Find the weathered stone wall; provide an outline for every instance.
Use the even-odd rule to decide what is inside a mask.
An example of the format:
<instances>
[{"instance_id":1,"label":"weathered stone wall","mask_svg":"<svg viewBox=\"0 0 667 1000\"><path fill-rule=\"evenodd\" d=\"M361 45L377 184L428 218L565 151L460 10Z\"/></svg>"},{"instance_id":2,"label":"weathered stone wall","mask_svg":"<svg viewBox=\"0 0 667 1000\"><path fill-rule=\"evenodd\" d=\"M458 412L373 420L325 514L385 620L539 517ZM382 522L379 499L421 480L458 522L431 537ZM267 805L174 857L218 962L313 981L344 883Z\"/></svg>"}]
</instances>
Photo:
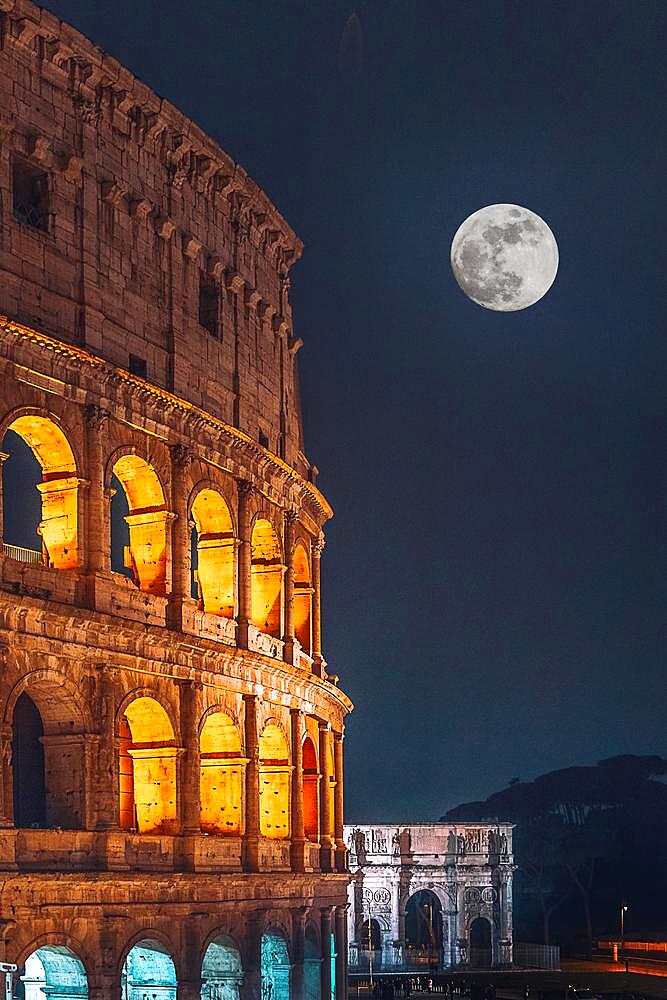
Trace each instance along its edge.
<instances>
[{"instance_id":1,"label":"weathered stone wall","mask_svg":"<svg viewBox=\"0 0 667 1000\"><path fill-rule=\"evenodd\" d=\"M127 369L132 354L146 363L148 378L259 440L305 475L311 469L303 456L295 356L301 342L293 336L288 272L303 246L258 186L208 137L178 111L68 25L26 0L2 0L0 7L0 313L74 344ZM14 223L13 165L17 161L44 173L49 187L44 230ZM215 289L219 297L219 331L215 337L199 323L199 280Z\"/></svg>"}]
</instances>

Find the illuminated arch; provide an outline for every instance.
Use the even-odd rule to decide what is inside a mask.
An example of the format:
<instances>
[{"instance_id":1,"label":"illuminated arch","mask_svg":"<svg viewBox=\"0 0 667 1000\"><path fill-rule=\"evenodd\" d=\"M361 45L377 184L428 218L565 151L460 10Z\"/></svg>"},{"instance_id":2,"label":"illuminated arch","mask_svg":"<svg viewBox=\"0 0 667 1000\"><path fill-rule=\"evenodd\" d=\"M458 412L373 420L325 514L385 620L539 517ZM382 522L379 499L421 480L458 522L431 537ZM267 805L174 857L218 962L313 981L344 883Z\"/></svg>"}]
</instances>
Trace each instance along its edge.
<instances>
[{"instance_id":1,"label":"illuminated arch","mask_svg":"<svg viewBox=\"0 0 667 1000\"><path fill-rule=\"evenodd\" d=\"M202 987L202 1000L209 1000L214 997L223 997L227 1000L238 1000L240 987L243 980L243 972L239 948L229 935L223 934L215 937L209 944L204 954L201 971Z\"/></svg>"},{"instance_id":2,"label":"illuminated arch","mask_svg":"<svg viewBox=\"0 0 667 1000\"><path fill-rule=\"evenodd\" d=\"M428 889L421 889L410 896L406 905L405 922L405 938L408 955L415 960L420 958L431 963L440 963L442 959L443 937L443 918L441 902L437 894Z\"/></svg>"},{"instance_id":3,"label":"illuminated arch","mask_svg":"<svg viewBox=\"0 0 667 1000\"><path fill-rule=\"evenodd\" d=\"M167 522L169 518L163 489L156 471L147 461L133 453L119 456L112 464L112 482L117 482L123 490L128 512L124 517L129 535L129 542L124 549L124 565L140 590L160 595L166 594L167 562ZM116 555L116 539L112 536L112 563ZM112 504L120 502L112 497Z\"/></svg>"},{"instance_id":4,"label":"illuminated arch","mask_svg":"<svg viewBox=\"0 0 667 1000\"><path fill-rule=\"evenodd\" d=\"M9 424L3 437L2 448L11 457L13 449L12 435L17 435L30 450L40 467L42 479L35 485L41 496L41 519L36 527L37 534L41 536L42 552L34 552L34 561L43 561L51 567L62 570L76 569L79 561L78 518L78 502L79 480L73 451L63 431L51 418L30 413L18 416ZM32 562L31 550L12 545L5 539L7 553ZM10 500L15 503L20 499L5 489L3 493L3 506L6 511Z\"/></svg>"},{"instance_id":5,"label":"illuminated arch","mask_svg":"<svg viewBox=\"0 0 667 1000\"><path fill-rule=\"evenodd\" d=\"M310 841L317 842L319 835L319 798L318 789L320 778L318 770L316 750L313 742L310 736L306 735L302 746L303 776L303 806L305 835Z\"/></svg>"},{"instance_id":6,"label":"illuminated arch","mask_svg":"<svg viewBox=\"0 0 667 1000\"><path fill-rule=\"evenodd\" d=\"M238 836L241 832L242 804L242 793L245 761L242 756L241 743L238 729L233 720L224 711L215 711L206 717L200 735L200 776L201 830L209 834Z\"/></svg>"},{"instance_id":7,"label":"illuminated arch","mask_svg":"<svg viewBox=\"0 0 667 1000\"><path fill-rule=\"evenodd\" d=\"M306 548L302 542L298 542L294 550L293 559L294 589L294 596L293 609L295 635L305 653L310 655L312 650L312 599L313 591L311 580L310 564Z\"/></svg>"},{"instance_id":8,"label":"illuminated arch","mask_svg":"<svg viewBox=\"0 0 667 1000\"><path fill-rule=\"evenodd\" d=\"M59 1000L72 1000L89 997L87 975L83 964L74 952L64 945L58 944L45 944L29 954L19 971L19 980L22 985L24 1000L44 1000L45 996Z\"/></svg>"},{"instance_id":9,"label":"illuminated arch","mask_svg":"<svg viewBox=\"0 0 667 1000\"><path fill-rule=\"evenodd\" d=\"M121 818L123 823L136 827L140 833L157 833L172 834L176 832L177 810L176 767L178 753L172 725L167 712L155 699L141 695L127 705L119 722L120 747L119 752L119 769L128 770L127 757L132 761L132 780L121 784L120 795ZM134 808L133 813L128 798L128 788L132 791ZM131 742L127 742L128 730Z\"/></svg>"},{"instance_id":10,"label":"illuminated arch","mask_svg":"<svg viewBox=\"0 0 667 1000\"><path fill-rule=\"evenodd\" d=\"M262 996L270 996L272 1000L289 1000L290 994L290 962L286 939L283 933L276 929L269 929L262 935L261 944L261 974Z\"/></svg>"},{"instance_id":11,"label":"illuminated arch","mask_svg":"<svg viewBox=\"0 0 667 1000\"><path fill-rule=\"evenodd\" d=\"M282 587L284 569L279 539L271 522L261 517L254 522L252 534L251 592L252 598L252 622L261 632L280 638L282 629Z\"/></svg>"},{"instance_id":12,"label":"illuminated arch","mask_svg":"<svg viewBox=\"0 0 667 1000\"><path fill-rule=\"evenodd\" d=\"M493 929L491 921L485 916L477 916L470 922L468 931L469 941L469 951L468 955L470 965L479 968L487 968L492 965L493 949Z\"/></svg>"},{"instance_id":13,"label":"illuminated arch","mask_svg":"<svg viewBox=\"0 0 667 1000\"><path fill-rule=\"evenodd\" d=\"M281 728L274 722L268 722L259 738L259 785L260 807L260 834L273 839L285 838L289 836L289 798L291 769L289 763L287 741Z\"/></svg>"},{"instance_id":14,"label":"illuminated arch","mask_svg":"<svg viewBox=\"0 0 667 1000\"><path fill-rule=\"evenodd\" d=\"M153 995L163 1000L176 1000L177 992L177 977L173 959L167 946L160 941L153 938L144 938L137 943L127 952L121 975L121 993L124 1000L143 1000L147 996ZM152 994L146 992L151 989L156 992Z\"/></svg>"},{"instance_id":15,"label":"illuminated arch","mask_svg":"<svg viewBox=\"0 0 667 1000\"><path fill-rule=\"evenodd\" d=\"M220 493L212 488L204 487L197 492L191 505L191 514L195 525L196 547L193 553L197 564L193 571L203 611L229 618L234 618L235 542L232 518L228 505Z\"/></svg>"}]
</instances>

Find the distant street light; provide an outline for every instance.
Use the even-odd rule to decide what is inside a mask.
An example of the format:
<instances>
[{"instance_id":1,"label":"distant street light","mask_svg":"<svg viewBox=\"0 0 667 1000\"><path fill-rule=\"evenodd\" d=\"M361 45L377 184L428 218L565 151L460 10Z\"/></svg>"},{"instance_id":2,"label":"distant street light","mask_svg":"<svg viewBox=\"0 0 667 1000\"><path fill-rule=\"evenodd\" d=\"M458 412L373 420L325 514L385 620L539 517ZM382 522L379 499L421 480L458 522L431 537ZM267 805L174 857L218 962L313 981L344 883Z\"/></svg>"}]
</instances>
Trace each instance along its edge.
<instances>
[{"instance_id":1,"label":"distant street light","mask_svg":"<svg viewBox=\"0 0 667 1000\"><path fill-rule=\"evenodd\" d=\"M621 947L621 951L620 958L623 962L624 954L624 926L625 914L629 908L626 904L622 904L620 910ZM626 973L628 970L628 963L626 958L625 962L626 966Z\"/></svg>"}]
</instances>

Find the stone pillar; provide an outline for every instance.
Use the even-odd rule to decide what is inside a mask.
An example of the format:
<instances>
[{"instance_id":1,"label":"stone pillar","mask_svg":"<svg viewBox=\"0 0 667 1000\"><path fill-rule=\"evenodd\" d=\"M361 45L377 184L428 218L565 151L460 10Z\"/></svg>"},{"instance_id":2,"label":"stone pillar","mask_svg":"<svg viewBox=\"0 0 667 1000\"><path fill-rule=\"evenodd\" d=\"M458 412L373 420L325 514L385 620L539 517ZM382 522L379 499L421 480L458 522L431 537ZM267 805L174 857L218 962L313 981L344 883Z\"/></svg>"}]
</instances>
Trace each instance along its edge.
<instances>
[{"instance_id":1,"label":"stone pillar","mask_svg":"<svg viewBox=\"0 0 667 1000\"><path fill-rule=\"evenodd\" d=\"M332 907L324 907L320 909L321 917L320 925L321 929L321 974L320 978L321 992L321 1000L331 1000L332 991L331 960Z\"/></svg>"},{"instance_id":2,"label":"stone pillar","mask_svg":"<svg viewBox=\"0 0 667 1000\"><path fill-rule=\"evenodd\" d=\"M175 516L172 525L172 551L170 615L170 624L174 627L180 627L182 619L182 601L190 597L190 530L188 512L187 470L192 459L192 454L185 445L179 443L171 446L172 509Z\"/></svg>"},{"instance_id":3,"label":"stone pillar","mask_svg":"<svg viewBox=\"0 0 667 1000\"><path fill-rule=\"evenodd\" d=\"M291 753L292 757L291 786L291 867L293 872L303 872L305 868L305 840L303 802L304 783L303 772L303 758L302 749L304 734L304 713L299 709L294 708L290 710L291 724Z\"/></svg>"},{"instance_id":4,"label":"stone pillar","mask_svg":"<svg viewBox=\"0 0 667 1000\"><path fill-rule=\"evenodd\" d=\"M284 661L290 664L294 664L294 571L293 564L294 530L299 516L294 510L286 510L284 520L284 544L286 569L284 587L284 628L283 639L284 643L283 652Z\"/></svg>"},{"instance_id":5,"label":"stone pillar","mask_svg":"<svg viewBox=\"0 0 667 1000\"><path fill-rule=\"evenodd\" d=\"M199 683L192 681L179 681L180 701L180 719L181 741L184 751L179 760L179 780L177 792L180 803L180 819L181 833L187 837L200 833L200 764L198 722L199 717L198 704L198 694L202 687Z\"/></svg>"},{"instance_id":6,"label":"stone pillar","mask_svg":"<svg viewBox=\"0 0 667 1000\"><path fill-rule=\"evenodd\" d=\"M335 933L336 955L336 979L335 1000L347 1000L348 992L347 974L348 958L347 917L347 905L335 907Z\"/></svg>"},{"instance_id":7,"label":"stone pillar","mask_svg":"<svg viewBox=\"0 0 667 1000\"><path fill-rule=\"evenodd\" d=\"M334 744L334 775L335 779L334 800L334 832L336 867L337 871L343 873L347 872L347 853L344 838L344 802L343 759L343 733L334 732L333 736Z\"/></svg>"},{"instance_id":8,"label":"stone pillar","mask_svg":"<svg viewBox=\"0 0 667 1000\"><path fill-rule=\"evenodd\" d=\"M259 802L259 742L257 728L257 709L259 700L257 695L249 694L243 696L245 711L245 753L247 760L245 775L245 824L243 840L243 866L245 872L257 872L259 863L260 811Z\"/></svg>"},{"instance_id":9,"label":"stone pillar","mask_svg":"<svg viewBox=\"0 0 667 1000\"><path fill-rule=\"evenodd\" d=\"M13 792L12 769L12 726L3 724L0 728L0 828L11 828L13 824ZM3 659L0 658L0 665Z\"/></svg>"},{"instance_id":10,"label":"stone pillar","mask_svg":"<svg viewBox=\"0 0 667 1000\"><path fill-rule=\"evenodd\" d=\"M115 684L117 670L102 665L99 669L99 735L97 769L97 785L95 799L97 806L96 829L101 830L111 830L118 828L119 816L119 756L116 744L115 724L116 706L116 691Z\"/></svg>"},{"instance_id":11,"label":"stone pillar","mask_svg":"<svg viewBox=\"0 0 667 1000\"><path fill-rule=\"evenodd\" d=\"M305 927L308 908L303 906L292 911L292 924L293 928L291 953L292 957L291 1000L305 1000Z\"/></svg>"},{"instance_id":12,"label":"stone pillar","mask_svg":"<svg viewBox=\"0 0 667 1000\"><path fill-rule=\"evenodd\" d=\"M249 912L246 919L244 977L240 990L240 1000L261 1000L262 995L261 972L261 944L265 918L265 910L257 910Z\"/></svg>"},{"instance_id":13,"label":"stone pillar","mask_svg":"<svg viewBox=\"0 0 667 1000\"><path fill-rule=\"evenodd\" d=\"M312 547L312 584L313 588L312 607L312 652L314 672L319 676L323 676L326 671L322 656L321 641L321 554L324 547L324 535L321 533Z\"/></svg>"},{"instance_id":14,"label":"stone pillar","mask_svg":"<svg viewBox=\"0 0 667 1000\"><path fill-rule=\"evenodd\" d=\"M3 463L9 458L9 454L4 452L0 451L0 554L2 549L2 544L4 541L4 513L3 490Z\"/></svg>"},{"instance_id":15,"label":"stone pillar","mask_svg":"<svg viewBox=\"0 0 667 1000\"><path fill-rule=\"evenodd\" d=\"M239 535L238 558L238 609L236 642L239 648L248 649L248 637L249 625L252 618L252 596L251 579L252 571L251 512L250 507L253 494L253 487L251 482L247 480L238 480L238 527Z\"/></svg>"},{"instance_id":16,"label":"stone pillar","mask_svg":"<svg viewBox=\"0 0 667 1000\"><path fill-rule=\"evenodd\" d=\"M104 479L104 465L102 443L102 437L108 425L109 412L95 404L88 404L83 412L86 428L86 454L88 479L89 485L85 515L86 535L85 548L87 573L92 574L110 570L110 541L107 530L108 523Z\"/></svg>"},{"instance_id":17,"label":"stone pillar","mask_svg":"<svg viewBox=\"0 0 667 1000\"><path fill-rule=\"evenodd\" d=\"M331 835L332 825L330 791L331 779L329 746L330 748L331 733L328 723L319 721L319 765L321 777L319 802L320 808L320 867L323 872L331 872L333 868L333 851L334 843Z\"/></svg>"}]
</instances>

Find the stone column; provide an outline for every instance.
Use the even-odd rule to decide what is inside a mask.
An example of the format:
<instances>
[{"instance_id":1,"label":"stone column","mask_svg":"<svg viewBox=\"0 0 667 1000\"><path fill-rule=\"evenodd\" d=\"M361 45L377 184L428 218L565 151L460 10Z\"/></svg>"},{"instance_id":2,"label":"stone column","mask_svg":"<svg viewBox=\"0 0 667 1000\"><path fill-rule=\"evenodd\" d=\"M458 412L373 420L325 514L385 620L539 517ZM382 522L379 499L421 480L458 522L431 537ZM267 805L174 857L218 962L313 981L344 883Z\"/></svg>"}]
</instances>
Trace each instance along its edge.
<instances>
[{"instance_id":1,"label":"stone column","mask_svg":"<svg viewBox=\"0 0 667 1000\"><path fill-rule=\"evenodd\" d=\"M248 637L249 625L252 618L252 597L251 580L252 570L251 517L250 507L253 494L253 487L251 482L247 480L238 480L238 526L239 536L238 559L238 609L236 642L239 648L248 649Z\"/></svg>"},{"instance_id":2,"label":"stone column","mask_svg":"<svg viewBox=\"0 0 667 1000\"><path fill-rule=\"evenodd\" d=\"M193 681L179 681L180 701L180 719L181 741L184 751L179 760L179 780L177 792L180 803L180 827L183 835L192 837L200 832L200 763L198 721L199 717L198 704L199 700L198 695L203 685Z\"/></svg>"},{"instance_id":3,"label":"stone column","mask_svg":"<svg viewBox=\"0 0 667 1000\"><path fill-rule=\"evenodd\" d=\"M320 978L321 992L321 1000L331 1000L332 988L331 965L331 945L332 923L332 913L333 907L324 907L320 909L321 917L320 925L321 929L321 974Z\"/></svg>"},{"instance_id":4,"label":"stone column","mask_svg":"<svg viewBox=\"0 0 667 1000\"><path fill-rule=\"evenodd\" d=\"M291 724L291 753L292 757L291 788L291 867L293 872L303 872L305 868L305 860L304 856L305 844L303 801L304 782L303 775L303 758L302 749L304 733L304 713L299 709L294 708L290 710Z\"/></svg>"},{"instance_id":5,"label":"stone column","mask_svg":"<svg viewBox=\"0 0 667 1000\"><path fill-rule=\"evenodd\" d=\"M13 824L13 792L12 769L12 726L3 724L0 728L0 828L11 828ZM3 660L0 656L0 665Z\"/></svg>"},{"instance_id":6,"label":"stone column","mask_svg":"<svg viewBox=\"0 0 667 1000\"><path fill-rule=\"evenodd\" d=\"M2 544L4 541L4 515L3 492L3 463L9 458L9 454L4 452L0 451L0 555L2 550Z\"/></svg>"},{"instance_id":7,"label":"stone column","mask_svg":"<svg viewBox=\"0 0 667 1000\"><path fill-rule=\"evenodd\" d=\"M170 624L174 627L180 627L182 620L182 601L190 597L190 532L188 508L187 471L193 456L185 445L179 443L171 446L172 509L175 516L172 527L172 561L170 611Z\"/></svg>"},{"instance_id":8,"label":"stone column","mask_svg":"<svg viewBox=\"0 0 667 1000\"><path fill-rule=\"evenodd\" d=\"M292 965L291 988L291 1000L305 1000L305 968L304 964L305 954L305 927L308 908L303 906L292 911L292 924L293 928L292 943Z\"/></svg>"},{"instance_id":9,"label":"stone column","mask_svg":"<svg viewBox=\"0 0 667 1000\"><path fill-rule=\"evenodd\" d=\"M83 412L86 428L86 453L88 480L89 484L85 516L86 534L85 550L87 573L92 574L110 570L110 539L107 532L107 512L104 479L104 467L102 437L108 427L109 412L95 404L88 404Z\"/></svg>"},{"instance_id":10,"label":"stone column","mask_svg":"<svg viewBox=\"0 0 667 1000\"><path fill-rule=\"evenodd\" d=\"M261 944L265 918L265 910L255 910L248 913L246 921L244 979L240 989L241 1000L261 1000L262 992L261 985Z\"/></svg>"},{"instance_id":11,"label":"stone column","mask_svg":"<svg viewBox=\"0 0 667 1000\"><path fill-rule=\"evenodd\" d=\"M96 793L97 811L96 826L97 830L110 830L117 829L119 821L119 755L116 745L115 726L116 704L116 684L117 670L103 665L98 668L99 688L99 732Z\"/></svg>"},{"instance_id":12,"label":"stone column","mask_svg":"<svg viewBox=\"0 0 667 1000\"><path fill-rule=\"evenodd\" d=\"M247 760L245 775L245 824L243 840L243 866L245 872L257 872L259 863L260 813L259 800L259 742L257 728L257 710L259 698L253 694L243 695L245 711L245 753Z\"/></svg>"},{"instance_id":13,"label":"stone column","mask_svg":"<svg viewBox=\"0 0 667 1000\"><path fill-rule=\"evenodd\" d=\"M347 905L335 907L335 932L336 954L336 979L335 1000L347 1000L348 992L347 974L348 956L347 925Z\"/></svg>"},{"instance_id":14,"label":"stone column","mask_svg":"<svg viewBox=\"0 0 667 1000\"><path fill-rule=\"evenodd\" d=\"M319 536L312 547L312 584L313 588L312 607L312 652L314 672L319 676L323 676L327 672L322 657L321 638L321 554L325 544L323 532Z\"/></svg>"},{"instance_id":15,"label":"stone column","mask_svg":"<svg viewBox=\"0 0 667 1000\"><path fill-rule=\"evenodd\" d=\"M333 736L334 744L334 775L335 779L334 800L334 831L336 866L337 871L343 873L347 872L347 853L344 838L344 793L343 770L343 733L334 732Z\"/></svg>"},{"instance_id":16,"label":"stone column","mask_svg":"<svg viewBox=\"0 0 667 1000\"><path fill-rule=\"evenodd\" d=\"M283 639L284 643L283 652L284 661L290 664L294 664L294 579L293 554L295 526L298 521L298 514L292 510L286 510L284 520L284 540L286 569L284 587L284 628Z\"/></svg>"},{"instance_id":17,"label":"stone column","mask_svg":"<svg viewBox=\"0 0 667 1000\"><path fill-rule=\"evenodd\" d=\"M319 767L321 776L320 791L320 867L323 872L331 872L333 868L333 840L331 835L332 825L330 794L331 779L329 746L330 746L331 733L328 723L319 721Z\"/></svg>"}]
</instances>

